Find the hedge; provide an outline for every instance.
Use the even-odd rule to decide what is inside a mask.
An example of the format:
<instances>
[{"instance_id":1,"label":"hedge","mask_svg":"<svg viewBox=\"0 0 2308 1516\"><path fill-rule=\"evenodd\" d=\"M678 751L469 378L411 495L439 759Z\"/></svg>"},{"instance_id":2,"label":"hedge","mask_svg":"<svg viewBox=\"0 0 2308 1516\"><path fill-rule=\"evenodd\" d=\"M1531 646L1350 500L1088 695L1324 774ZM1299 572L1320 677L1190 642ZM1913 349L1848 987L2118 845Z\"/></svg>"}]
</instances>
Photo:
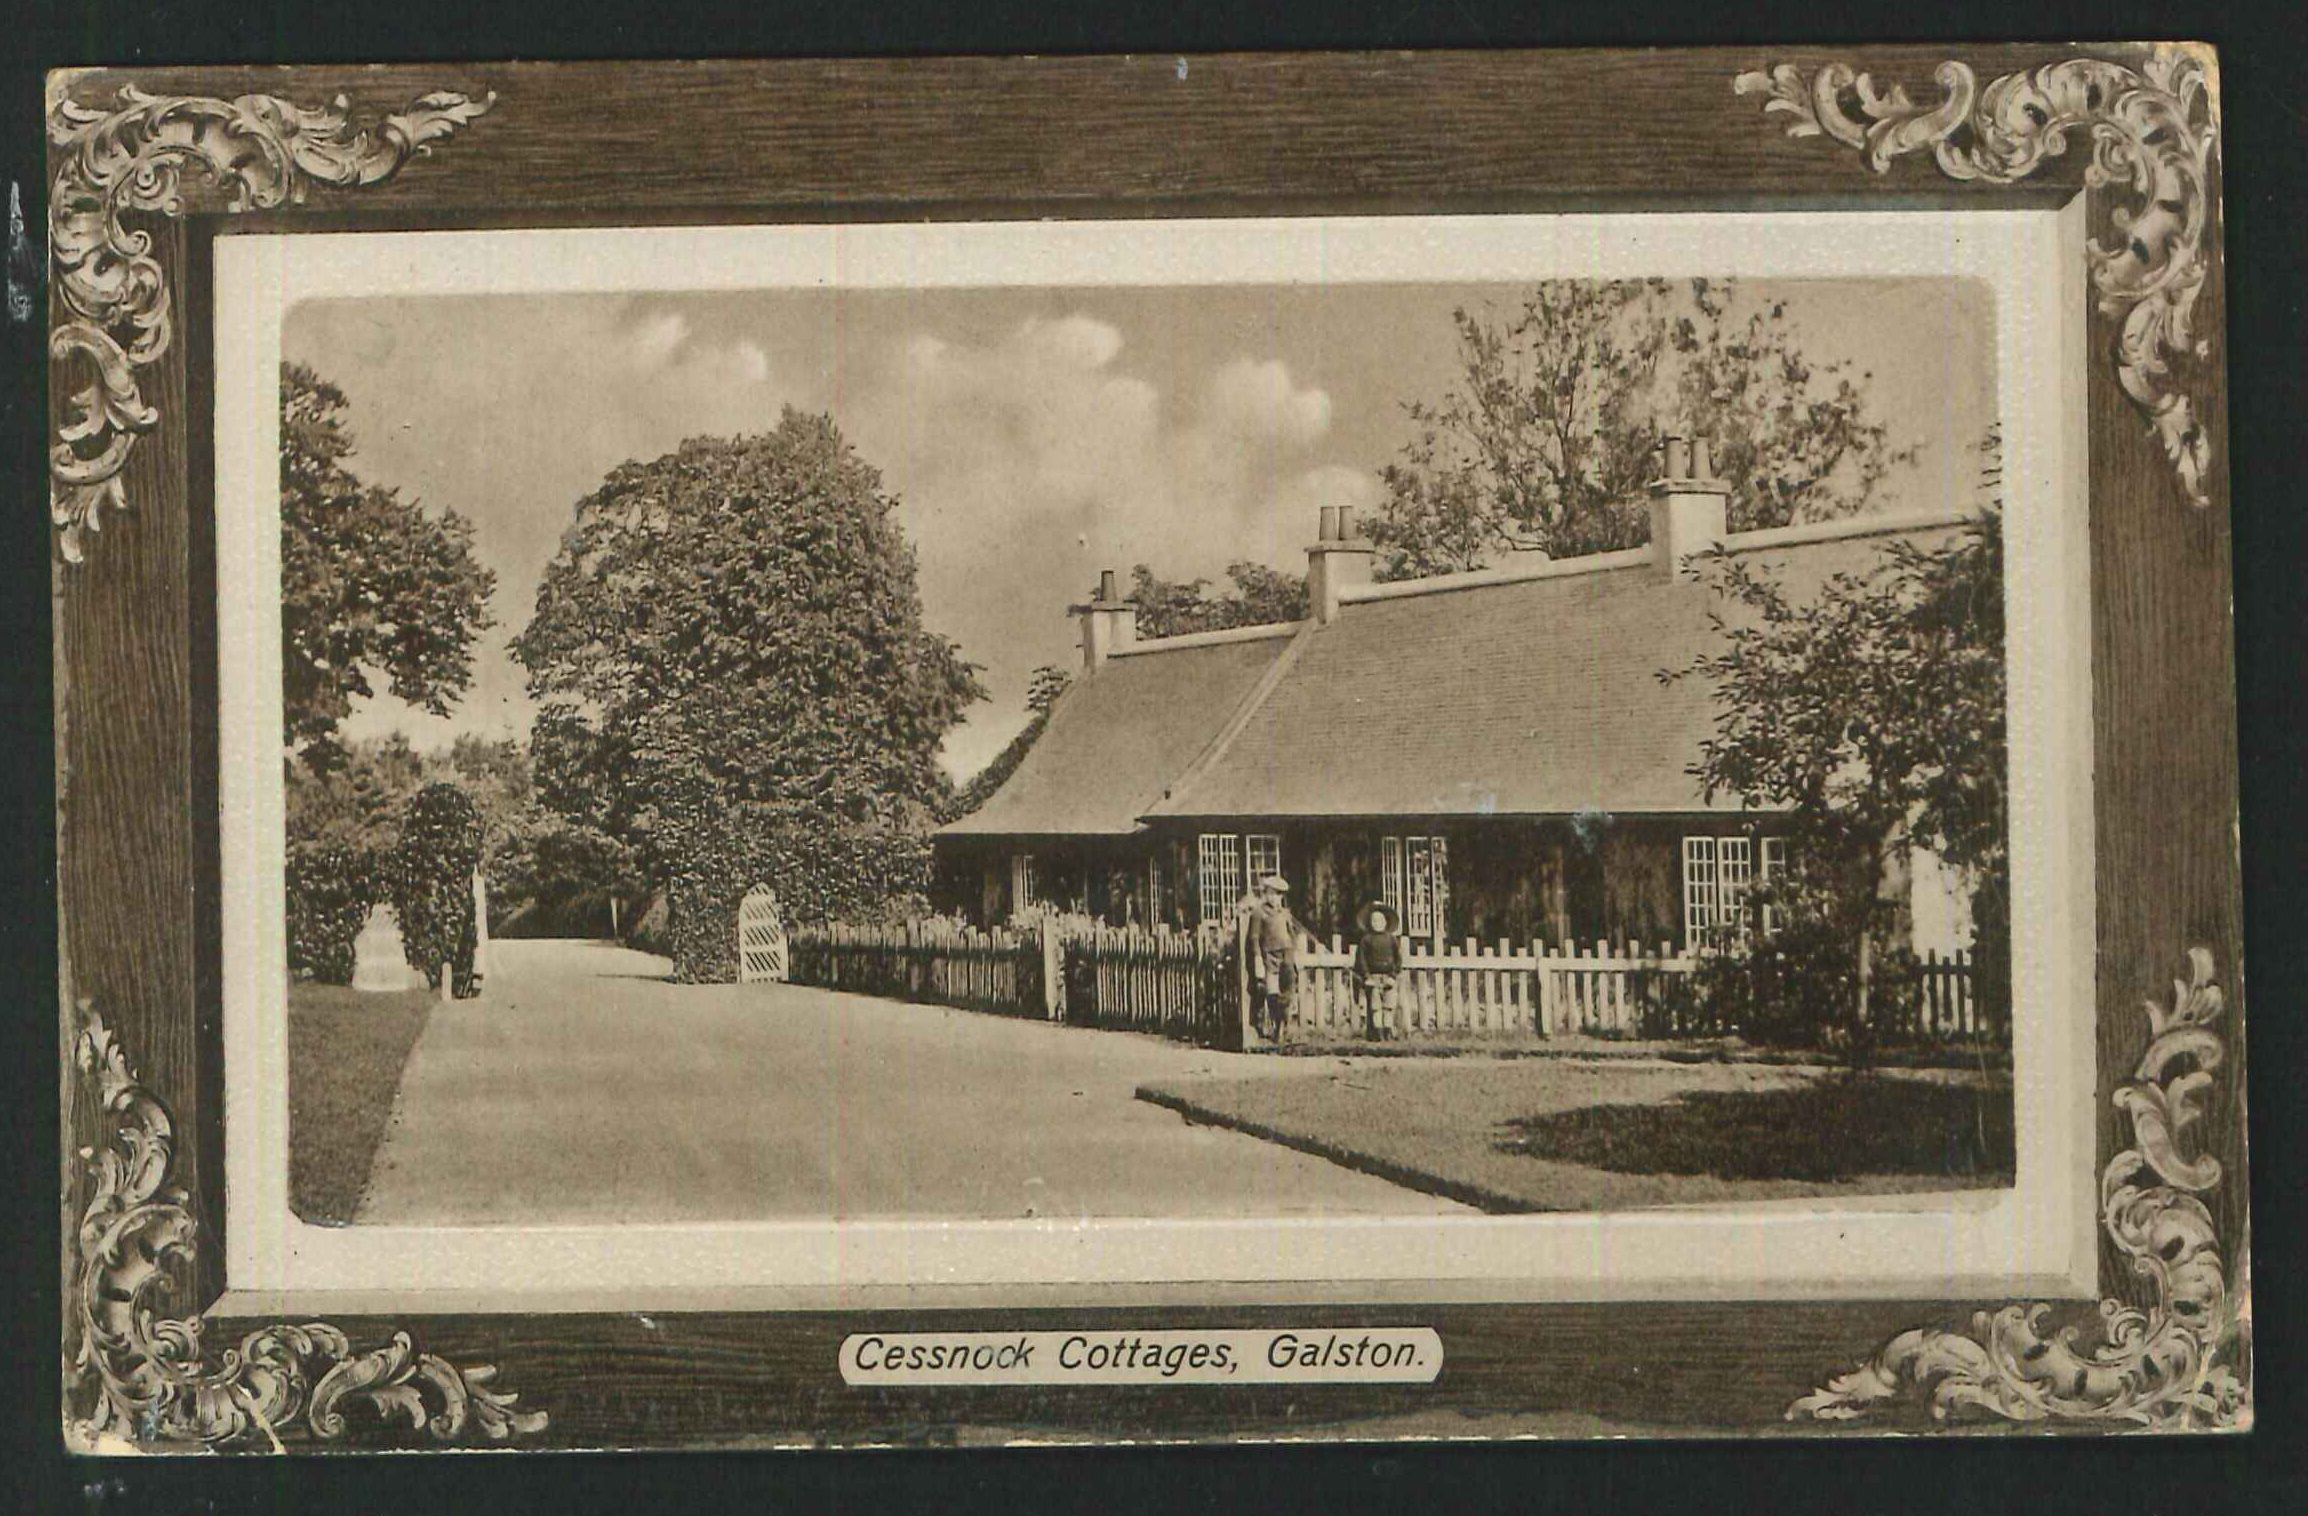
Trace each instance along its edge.
<instances>
[{"instance_id":1,"label":"hedge","mask_svg":"<svg viewBox=\"0 0 2308 1516\"><path fill-rule=\"evenodd\" d=\"M291 978L337 985L350 985L355 970L355 941L382 891L375 859L366 850L329 843L292 843L287 852L286 887L288 955Z\"/></svg>"},{"instance_id":2,"label":"hedge","mask_svg":"<svg viewBox=\"0 0 2308 1516\"><path fill-rule=\"evenodd\" d=\"M430 980L437 980L442 962L452 963L452 993L463 998L477 993L473 967L478 944L471 881L480 864L484 838L480 816L473 800L454 784L434 783L421 788L406 806L387 882L401 927L406 961Z\"/></svg>"},{"instance_id":3,"label":"hedge","mask_svg":"<svg viewBox=\"0 0 2308 1516\"><path fill-rule=\"evenodd\" d=\"M680 983L731 982L737 977L736 916L743 897L758 882L776 891L784 919L788 924L897 920L924 914L931 866L931 844L923 833L892 828L828 823L789 812L754 808L686 828L670 851L667 946Z\"/></svg>"}]
</instances>

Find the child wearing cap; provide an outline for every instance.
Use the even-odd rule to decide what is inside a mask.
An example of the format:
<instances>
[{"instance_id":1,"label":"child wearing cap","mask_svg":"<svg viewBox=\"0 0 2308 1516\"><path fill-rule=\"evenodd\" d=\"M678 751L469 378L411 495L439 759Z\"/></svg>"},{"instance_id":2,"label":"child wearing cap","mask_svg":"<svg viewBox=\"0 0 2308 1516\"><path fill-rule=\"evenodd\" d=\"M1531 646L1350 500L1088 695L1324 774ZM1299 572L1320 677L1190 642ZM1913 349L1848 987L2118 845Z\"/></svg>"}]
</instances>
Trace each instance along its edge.
<instances>
[{"instance_id":1,"label":"child wearing cap","mask_svg":"<svg viewBox=\"0 0 2308 1516\"><path fill-rule=\"evenodd\" d=\"M1368 903L1358 915L1359 932L1353 956L1353 974L1366 1014L1366 1037L1372 1041L1392 1040L1402 1035L1400 980L1406 966L1405 947L1393 911L1382 902Z\"/></svg>"},{"instance_id":2,"label":"child wearing cap","mask_svg":"<svg viewBox=\"0 0 2308 1516\"><path fill-rule=\"evenodd\" d=\"M1250 912L1249 929L1252 972L1260 992L1257 1032L1264 1038L1280 1043L1297 977L1298 940L1306 932L1286 906L1287 881L1278 875L1268 875L1259 881L1258 892Z\"/></svg>"}]
</instances>

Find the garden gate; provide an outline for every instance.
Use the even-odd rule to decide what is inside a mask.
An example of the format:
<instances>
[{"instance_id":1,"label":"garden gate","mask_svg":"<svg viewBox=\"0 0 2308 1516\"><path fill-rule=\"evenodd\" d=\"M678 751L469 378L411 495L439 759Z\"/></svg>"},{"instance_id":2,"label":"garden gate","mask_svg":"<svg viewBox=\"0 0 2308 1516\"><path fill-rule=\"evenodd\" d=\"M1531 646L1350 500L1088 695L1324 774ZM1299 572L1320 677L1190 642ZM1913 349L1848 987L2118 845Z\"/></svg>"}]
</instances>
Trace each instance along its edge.
<instances>
[{"instance_id":1,"label":"garden gate","mask_svg":"<svg viewBox=\"0 0 2308 1516\"><path fill-rule=\"evenodd\" d=\"M738 914L738 982L786 981L789 974L788 940L774 891L758 884L743 897Z\"/></svg>"}]
</instances>

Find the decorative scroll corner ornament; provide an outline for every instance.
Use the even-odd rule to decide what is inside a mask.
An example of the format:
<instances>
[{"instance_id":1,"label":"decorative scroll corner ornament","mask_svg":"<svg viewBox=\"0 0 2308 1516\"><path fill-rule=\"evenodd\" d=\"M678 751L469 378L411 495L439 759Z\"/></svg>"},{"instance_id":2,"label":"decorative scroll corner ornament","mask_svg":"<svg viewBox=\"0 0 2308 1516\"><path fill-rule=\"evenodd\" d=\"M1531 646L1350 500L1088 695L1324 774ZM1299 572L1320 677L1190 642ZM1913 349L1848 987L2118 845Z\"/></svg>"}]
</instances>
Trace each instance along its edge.
<instances>
[{"instance_id":1,"label":"decorative scroll corner ornament","mask_svg":"<svg viewBox=\"0 0 2308 1516\"><path fill-rule=\"evenodd\" d=\"M184 215L187 168L200 171L193 188L219 188L231 213L302 202L313 184L353 188L381 183L494 105L494 92L478 100L451 91L425 95L370 127L353 127L344 97L312 110L272 96L248 95L229 100L151 95L129 84L110 109L77 104L62 89L53 93L48 118L50 140L63 153L51 187L49 222L53 286L62 309L48 344L68 412L51 449L51 510L63 559L80 562L85 534L99 530L104 512L128 507L122 473L137 439L158 424L159 412L142 393L139 374L166 353L174 327L165 276L148 233L125 225L125 214ZM86 384L72 389L72 368L81 369Z\"/></svg>"},{"instance_id":2,"label":"decorative scroll corner ornament","mask_svg":"<svg viewBox=\"0 0 2308 1516\"><path fill-rule=\"evenodd\" d=\"M1927 1396L1935 1420L1973 1415L2023 1423L2125 1423L2157 1431L2235 1429L2250 1425L2248 1275L2230 1292L2213 1216L2197 1196L2219 1184L2223 1168L2212 1154L2186 1155L2180 1137L2197 1119L2225 1050L2212 1024L2224 1007L2208 950L2191 949L2189 978L2175 982L2171 1007L2147 1002L2150 1041L2131 1081L2115 1091L2114 1103L2131 1121L2135 1144L2112 1157L2102 1174L2102 1222L2111 1243L2153 1287L2155 1300L2144 1309L2101 1300L2095 1341L2073 1324L2046 1332L2049 1304L2013 1304L1974 1315L1968 1333L1918 1328L1894 1337L1861 1366L1790 1404L1788 1420L1851 1421L1912 1391Z\"/></svg>"},{"instance_id":3,"label":"decorative scroll corner ornament","mask_svg":"<svg viewBox=\"0 0 2308 1516\"><path fill-rule=\"evenodd\" d=\"M1790 115L1789 136L1826 136L1861 153L1879 174L1900 156L1928 149L1941 171L1953 179L2011 185L2066 152L2071 131L2088 138L2087 188L2119 188L2133 199L2112 209L2113 240L2091 242L2086 251L2102 314L2120 322L2113 355L2119 383L2148 420L2192 505L2208 506L2212 448L2194 404L2169 374L2170 355L2204 356L2208 345L2192 332L2192 314L2205 277L2204 246L2210 222L2210 171L2219 135L2217 85L2204 52L2159 46L2138 70L2100 59L2073 59L1994 79L1983 90L1962 61L1943 61L1933 76L1945 98L1918 106L1897 83L1881 90L1871 76L1839 62L1820 68L1809 79L1792 63L1740 74L1733 82L1737 94L1766 94L1765 113Z\"/></svg>"},{"instance_id":4,"label":"decorative scroll corner ornament","mask_svg":"<svg viewBox=\"0 0 2308 1516\"><path fill-rule=\"evenodd\" d=\"M402 1418L435 1441L504 1440L545 1427L545 1412L516 1409L517 1395L492 1390L493 1366L462 1368L417 1348L406 1331L380 1346L356 1353L344 1331L322 1322L261 1327L213 1359L202 1346L202 1320L164 1315L181 1264L191 1256L197 1222L182 1191L167 1187L173 1163L173 1126L165 1106L134 1076L117 1041L98 1016L87 1011L75 1050L82 1085L96 1105L100 1142L80 1150L91 1188L79 1227L70 1310L76 1338L67 1366L67 1432L72 1445L85 1451L263 1444L280 1451L292 1437L332 1443Z\"/></svg>"}]
</instances>

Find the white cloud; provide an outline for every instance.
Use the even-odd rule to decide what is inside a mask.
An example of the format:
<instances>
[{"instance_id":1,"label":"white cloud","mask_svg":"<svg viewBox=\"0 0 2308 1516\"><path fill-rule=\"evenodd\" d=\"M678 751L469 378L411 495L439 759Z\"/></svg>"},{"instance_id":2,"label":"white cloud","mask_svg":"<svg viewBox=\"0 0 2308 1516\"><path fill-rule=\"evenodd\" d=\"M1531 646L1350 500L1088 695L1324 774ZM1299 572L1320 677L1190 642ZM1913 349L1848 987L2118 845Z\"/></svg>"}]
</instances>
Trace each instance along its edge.
<instances>
[{"instance_id":1,"label":"white cloud","mask_svg":"<svg viewBox=\"0 0 2308 1516\"><path fill-rule=\"evenodd\" d=\"M1211 379L1205 393L1204 414L1212 426L1242 436L1311 444L1328 432L1332 404L1325 390L1297 387L1285 362L1274 359L1258 361L1240 357L1221 366Z\"/></svg>"},{"instance_id":2,"label":"white cloud","mask_svg":"<svg viewBox=\"0 0 2308 1516\"><path fill-rule=\"evenodd\" d=\"M681 313L668 311L647 316L631 324L626 335L626 350L630 363L645 371L662 367L683 344L689 335L689 323Z\"/></svg>"},{"instance_id":3,"label":"white cloud","mask_svg":"<svg viewBox=\"0 0 2308 1516\"><path fill-rule=\"evenodd\" d=\"M1155 383L1135 365L1125 333L1109 322L1076 313L1027 319L988 341L923 330L897 340L844 400L843 427L905 502L907 530L918 548L924 598L941 628L983 662L996 705L956 739L953 765L964 773L984 758L1038 663L1071 663L1074 632L1062 609L1107 567L1126 573L1138 561L1169 577L1220 577L1229 562L1245 558L1298 570L1321 504L1367 504L1378 488L1369 474L1323 462L1318 451L1332 424L1332 399L1273 358L1238 356Z\"/></svg>"}]
</instances>

